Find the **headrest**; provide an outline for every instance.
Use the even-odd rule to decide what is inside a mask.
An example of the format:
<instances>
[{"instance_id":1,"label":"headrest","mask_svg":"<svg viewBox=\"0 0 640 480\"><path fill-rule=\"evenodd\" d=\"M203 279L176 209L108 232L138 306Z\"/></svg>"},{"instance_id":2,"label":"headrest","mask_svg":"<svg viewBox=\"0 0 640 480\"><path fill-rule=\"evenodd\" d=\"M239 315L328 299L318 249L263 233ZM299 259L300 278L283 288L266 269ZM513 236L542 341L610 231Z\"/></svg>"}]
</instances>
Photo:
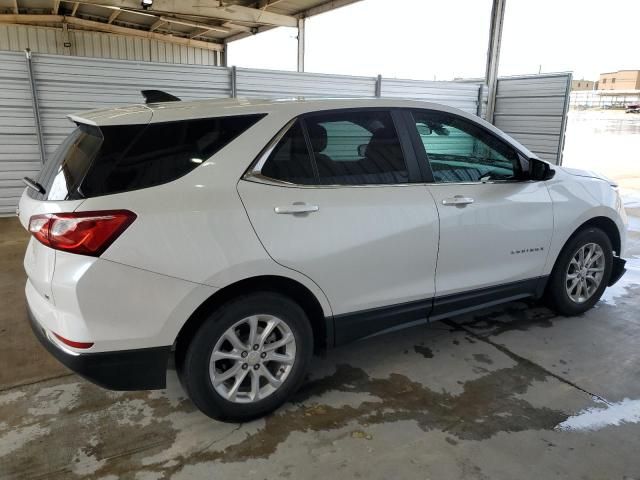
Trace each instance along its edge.
<instances>
[{"instance_id":1,"label":"headrest","mask_svg":"<svg viewBox=\"0 0 640 480\"><path fill-rule=\"evenodd\" d=\"M368 143L365 152L365 157L370 157L377 156L384 153L389 147L390 143L387 135L384 129L379 129L373 134Z\"/></svg>"},{"instance_id":2,"label":"headrest","mask_svg":"<svg viewBox=\"0 0 640 480\"><path fill-rule=\"evenodd\" d=\"M308 122L307 125L307 129L312 147L314 153L318 153L323 151L327 145L327 132L325 128L321 125L316 123Z\"/></svg>"},{"instance_id":3,"label":"headrest","mask_svg":"<svg viewBox=\"0 0 640 480\"><path fill-rule=\"evenodd\" d=\"M380 129L373 134L366 148L365 154L366 158L379 162L381 161L385 162L395 170L400 170L404 169L404 161L401 147L397 139L390 137L389 133L383 129Z\"/></svg>"}]
</instances>

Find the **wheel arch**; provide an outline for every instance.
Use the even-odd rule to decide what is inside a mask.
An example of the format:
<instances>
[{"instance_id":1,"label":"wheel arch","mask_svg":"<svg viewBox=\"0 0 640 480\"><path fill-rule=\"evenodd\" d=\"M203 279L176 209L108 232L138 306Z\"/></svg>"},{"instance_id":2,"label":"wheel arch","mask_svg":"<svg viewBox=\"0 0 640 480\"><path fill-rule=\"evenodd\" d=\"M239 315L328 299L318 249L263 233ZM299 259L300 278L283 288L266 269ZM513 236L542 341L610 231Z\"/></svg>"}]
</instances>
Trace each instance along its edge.
<instances>
[{"instance_id":1,"label":"wheel arch","mask_svg":"<svg viewBox=\"0 0 640 480\"><path fill-rule=\"evenodd\" d=\"M611 242L614 253L620 255L621 243L621 235L615 222L611 218L604 216L596 216L585 221L576 228L574 230L563 243L556 256L551 271L553 271L568 243L578 234L585 229L591 227L599 228L601 230L605 233Z\"/></svg>"},{"instance_id":2,"label":"wheel arch","mask_svg":"<svg viewBox=\"0 0 640 480\"><path fill-rule=\"evenodd\" d=\"M593 227L601 229L610 239L614 253L620 256L621 244L621 236L617 225L611 218L603 216L597 216L586 221L578 227L566 241L565 245L578 233L588 227Z\"/></svg>"},{"instance_id":3,"label":"wheel arch","mask_svg":"<svg viewBox=\"0 0 640 480\"><path fill-rule=\"evenodd\" d=\"M325 317L321 303L311 291L303 284L290 278L276 275L263 275L243 279L230 284L218 290L205 300L190 316L179 331L175 341L176 361L179 365L186 348L198 329L215 309L232 299L247 293L262 291L278 293L290 298L301 306L309 318L314 337L314 351L321 351L333 345L333 325L332 320Z\"/></svg>"}]
</instances>

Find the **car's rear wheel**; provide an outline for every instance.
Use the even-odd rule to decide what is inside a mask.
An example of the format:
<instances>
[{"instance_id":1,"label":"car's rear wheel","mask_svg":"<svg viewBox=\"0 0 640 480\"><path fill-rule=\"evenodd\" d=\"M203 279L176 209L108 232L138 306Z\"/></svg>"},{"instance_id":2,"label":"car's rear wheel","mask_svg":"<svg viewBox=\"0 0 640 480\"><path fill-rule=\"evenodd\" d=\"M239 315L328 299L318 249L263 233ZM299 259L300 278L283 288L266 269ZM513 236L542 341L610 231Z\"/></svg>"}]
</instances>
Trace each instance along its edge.
<instances>
[{"instance_id":1,"label":"car's rear wheel","mask_svg":"<svg viewBox=\"0 0 640 480\"><path fill-rule=\"evenodd\" d=\"M246 421L266 414L279 407L299 386L303 380L312 355L313 345L313 334L307 317L301 307L287 297L275 293L263 292L241 297L228 302L212 314L196 332L187 349L180 369L181 381L195 405L207 415L218 420L233 421Z\"/></svg>"},{"instance_id":2,"label":"car's rear wheel","mask_svg":"<svg viewBox=\"0 0 640 480\"><path fill-rule=\"evenodd\" d=\"M601 230L594 227L588 227L578 233L568 241L558 257L547 286L546 297L550 304L558 313L569 316L581 314L591 308L601 297L609 281L613 262L613 252L610 238Z\"/></svg>"}]
</instances>

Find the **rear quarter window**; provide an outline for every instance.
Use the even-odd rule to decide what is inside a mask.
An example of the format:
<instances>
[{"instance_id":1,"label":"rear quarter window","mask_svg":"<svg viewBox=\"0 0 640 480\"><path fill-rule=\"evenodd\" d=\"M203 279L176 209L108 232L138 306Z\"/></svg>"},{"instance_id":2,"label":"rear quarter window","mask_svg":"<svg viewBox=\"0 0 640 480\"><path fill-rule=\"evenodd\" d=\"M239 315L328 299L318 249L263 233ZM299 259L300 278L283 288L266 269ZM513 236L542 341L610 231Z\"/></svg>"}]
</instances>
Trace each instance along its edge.
<instances>
[{"instance_id":1,"label":"rear quarter window","mask_svg":"<svg viewBox=\"0 0 640 480\"><path fill-rule=\"evenodd\" d=\"M263 114L199 119L141 125L127 125L96 127L81 125L66 139L43 169L39 179L46 191L44 195L29 189L29 195L35 198L50 200L80 199L141 189L168 183L187 174L231 142L262 118Z\"/></svg>"},{"instance_id":2,"label":"rear quarter window","mask_svg":"<svg viewBox=\"0 0 640 480\"><path fill-rule=\"evenodd\" d=\"M148 124L131 143L115 159L111 153L113 147L107 148L96 159L80 189L80 193L85 197L95 196L146 188L170 182L190 172L217 152L258 121L263 115L252 115ZM113 135L116 144L121 132L111 132L108 127L102 130L105 140Z\"/></svg>"}]
</instances>

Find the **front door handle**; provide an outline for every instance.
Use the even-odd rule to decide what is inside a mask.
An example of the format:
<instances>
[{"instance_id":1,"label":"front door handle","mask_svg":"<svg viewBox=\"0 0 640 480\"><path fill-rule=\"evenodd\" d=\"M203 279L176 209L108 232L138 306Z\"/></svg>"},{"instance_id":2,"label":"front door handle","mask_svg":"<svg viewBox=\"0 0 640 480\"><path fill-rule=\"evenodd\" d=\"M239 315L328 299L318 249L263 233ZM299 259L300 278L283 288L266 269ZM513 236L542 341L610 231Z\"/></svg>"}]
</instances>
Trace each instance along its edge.
<instances>
[{"instance_id":1,"label":"front door handle","mask_svg":"<svg viewBox=\"0 0 640 480\"><path fill-rule=\"evenodd\" d=\"M467 197L460 195L456 195L456 196L442 200L442 204L445 205L458 206L462 206L474 203L474 199L469 197Z\"/></svg>"},{"instance_id":2,"label":"front door handle","mask_svg":"<svg viewBox=\"0 0 640 480\"><path fill-rule=\"evenodd\" d=\"M285 206L278 206L274 208L275 213L280 214L304 214L313 212L317 212L319 210L319 206L305 203L301 202L296 202L292 204Z\"/></svg>"}]
</instances>

